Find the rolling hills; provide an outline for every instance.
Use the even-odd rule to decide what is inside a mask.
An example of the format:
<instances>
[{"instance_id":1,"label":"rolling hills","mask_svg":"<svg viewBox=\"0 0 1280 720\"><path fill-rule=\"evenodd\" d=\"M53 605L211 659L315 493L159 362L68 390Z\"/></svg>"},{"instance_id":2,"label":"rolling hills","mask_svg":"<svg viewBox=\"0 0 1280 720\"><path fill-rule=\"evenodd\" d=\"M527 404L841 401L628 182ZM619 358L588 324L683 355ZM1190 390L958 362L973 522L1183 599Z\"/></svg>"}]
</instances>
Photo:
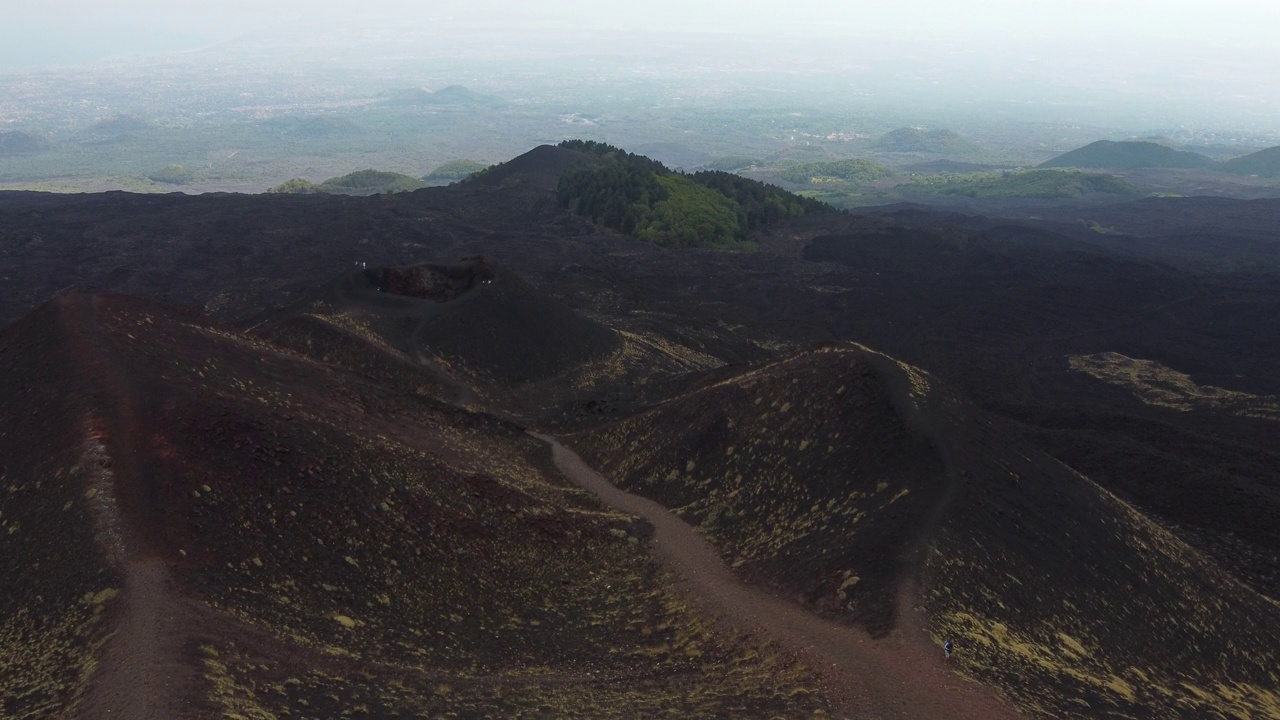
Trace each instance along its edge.
<instances>
[{"instance_id":1,"label":"rolling hills","mask_svg":"<svg viewBox=\"0 0 1280 720\"><path fill-rule=\"evenodd\" d=\"M1280 558L1275 407L1280 300L1274 202L1202 198L1044 200L985 217L904 204L863 213L811 213L743 225L754 252L658 246L600 226L556 203L560 178L609 161L574 147L542 146L456 185L385 195L0 195L0 319L0 397L12 411L0 418L0 700L6 717L230 716L835 717L1275 717ZM566 462L576 448L604 478ZM525 427L559 437L553 453ZM953 638L958 653L946 664L937 645ZM621 511L607 480L632 493ZM723 182L723 197L757 187Z\"/></svg>"},{"instance_id":2,"label":"rolling hills","mask_svg":"<svg viewBox=\"0 0 1280 720\"><path fill-rule=\"evenodd\" d=\"M686 607L645 551L645 528L568 485L549 465L545 446L504 421L395 391L181 311L123 296L66 295L0 334L6 402L22 400L29 413L4 416L0 445L9 489L3 496L5 585L0 696L7 717L273 717L294 714L619 716L680 706L690 713L811 714L826 708L809 673L784 656L713 627Z\"/></svg>"}]
</instances>

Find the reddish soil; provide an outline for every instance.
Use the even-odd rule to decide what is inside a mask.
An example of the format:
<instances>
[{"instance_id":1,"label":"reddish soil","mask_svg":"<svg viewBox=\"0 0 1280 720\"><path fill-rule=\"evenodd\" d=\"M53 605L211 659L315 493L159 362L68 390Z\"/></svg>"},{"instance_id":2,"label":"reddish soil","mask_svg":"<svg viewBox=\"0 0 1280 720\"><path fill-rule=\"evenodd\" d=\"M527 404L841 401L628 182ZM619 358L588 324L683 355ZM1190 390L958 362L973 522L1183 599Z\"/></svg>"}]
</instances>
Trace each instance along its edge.
<instances>
[{"instance_id":1,"label":"reddish soil","mask_svg":"<svg viewBox=\"0 0 1280 720\"><path fill-rule=\"evenodd\" d=\"M111 462L103 489L114 495L114 501L101 506L118 516L100 519L111 526L128 530L116 561L126 578L114 621L116 630L104 650L100 665L90 680L79 716L91 720L99 718L145 720L177 717L181 698L193 678L181 655L181 647L191 629L181 616L178 596L173 592L164 561L145 547L145 533L127 518L138 509L142 469L137 467L134 429L137 425L136 393L112 352L112 345L98 323L95 296L71 295L62 297L64 327L91 380L104 391L95 397L98 412L112 431L104 440Z\"/></svg>"},{"instance_id":2,"label":"reddish soil","mask_svg":"<svg viewBox=\"0 0 1280 720\"><path fill-rule=\"evenodd\" d=\"M832 695L846 708L847 717L886 720L917 718L954 718L958 720L1015 720L1024 718L988 689L949 671L940 648L930 643L912 606L915 593L906 588L899 597L901 626L884 638L874 639L864 631L820 618L793 603L743 584L724 563L716 549L681 519L657 502L622 491L592 469L576 454L550 437L534 434L552 445L555 463L569 480L598 496L606 505L641 516L654 526L654 544L661 559L678 575L680 587L698 604L736 626L773 640L798 654L821 673Z\"/></svg>"}]
</instances>

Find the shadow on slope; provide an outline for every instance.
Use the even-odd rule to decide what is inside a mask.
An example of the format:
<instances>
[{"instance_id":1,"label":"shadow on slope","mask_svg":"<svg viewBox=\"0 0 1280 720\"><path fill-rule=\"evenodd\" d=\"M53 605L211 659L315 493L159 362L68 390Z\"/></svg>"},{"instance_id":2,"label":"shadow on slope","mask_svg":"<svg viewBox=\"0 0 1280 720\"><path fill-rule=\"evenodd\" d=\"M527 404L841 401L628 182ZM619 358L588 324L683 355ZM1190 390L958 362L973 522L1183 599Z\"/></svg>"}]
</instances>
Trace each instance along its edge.
<instances>
[{"instance_id":1,"label":"shadow on slope","mask_svg":"<svg viewBox=\"0 0 1280 720\"><path fill-rule=\"evenodd\" d=\"M1275 717L1280 711L1276 648L1280 641L1280 608L1090 480L1015 439L1015 431L939 386L932 377L877 353L846 346L817 350L742 373L627 419L571 438L621 484L658 500L700 525L742 571L882 633L892 626L895 588L918 569L919 597L935 640L955 639L958 667L1041 716L1106 718L1153 717L1200 718L1217 711L1240 717Z\"/></svg>"},{"instance_id":2,"label":"shadow on slope","mask_svg":"<svg viewBox=\"0 0 1280 720\"><path fill-rule=\"evenodd\" d=\"M491 188L504 188L519 187L539 191L551 192L555 189L562 174L584 166L601 164L601 158L578 150L543 144L510 160L489 167L470 177L464 184L474 187Z\"/></svg>"},{"instance_id":3,"label":"shadow on slope","mask_svg":"<svg viewBox=\"0 0 1280 720\"><path fill-rule=\"evenodd\" d=\"M768 583L820 610L841 615L882 636L895 626L896 587L915 537L945 490L945 473L941 459L896 409L890 380L863 358L848 353L822 352L805 354L721 379L638 415L568 438L623 486L657 500L705 531L740 571Z\"/></svg>"},{"instance_id":4,"label":"shadow on slope","mask_svg":"<svg viewBox=\"0 0 1280 720\"><path fill-rule=\"evenodd\" d=\"M437 357L464 377L505 386L547 378L608 355L621 344L614 331L582 316L529 285L517 275L478 257L456 265L430 264L357 270L346 274L321 289L286 315L309 313L341 323L362 325L368 332L405 357L423 363Z\"/></svg>"}]
</instances>

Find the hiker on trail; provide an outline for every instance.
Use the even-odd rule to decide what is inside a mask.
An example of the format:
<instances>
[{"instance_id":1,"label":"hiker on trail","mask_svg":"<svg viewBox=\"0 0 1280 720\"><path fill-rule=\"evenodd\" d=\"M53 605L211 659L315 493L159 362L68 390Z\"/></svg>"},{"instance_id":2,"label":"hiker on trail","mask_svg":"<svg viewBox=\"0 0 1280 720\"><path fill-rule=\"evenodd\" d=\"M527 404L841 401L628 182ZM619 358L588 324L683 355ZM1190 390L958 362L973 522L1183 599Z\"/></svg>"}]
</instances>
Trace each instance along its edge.
<instances>
[{"instance_id":1,"label":"hiker on trail","mask_svg":"<svg viewBox=\"0 0 1280 720\"><path fill-rule=\"evenodd\" d=\"M946 640L943 645L944 655L947 660L949 660L953 651L953 644L951 640Z\"/></svg>"}]
</instances>

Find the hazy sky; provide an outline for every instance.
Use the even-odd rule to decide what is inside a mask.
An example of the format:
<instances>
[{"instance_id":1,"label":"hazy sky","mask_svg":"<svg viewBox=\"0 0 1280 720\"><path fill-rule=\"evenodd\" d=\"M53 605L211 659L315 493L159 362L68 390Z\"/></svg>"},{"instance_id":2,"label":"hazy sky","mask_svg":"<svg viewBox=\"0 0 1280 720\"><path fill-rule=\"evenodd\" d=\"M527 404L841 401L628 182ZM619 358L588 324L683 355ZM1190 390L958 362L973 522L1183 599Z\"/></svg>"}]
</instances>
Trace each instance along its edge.
<instances>
[{"instance_id":1,"label":"hazy sky","mask_svg":"<svg viewBox=\"0 0 1280 720\"><path fill-rule=\"evenodd\" d=\"M1156 49L1173 55L1182 42L1280 44L1280 4L1271 0L808 0L656 0L613 2L606 0L308 0L40 0L5 9L0 38L4 62L78 60L95 54L198 47L278 23L317 18L347 22L379 16L415 23L485 22L578 24L584 27L741 33L838 34L901 33L907 41L926 41L934 36L979 37L996 43L1002 37L1045 39L1075 35L1155 41Z\"/></svg>"},{"instance_id":2,"label":"hazy sky","mask_svg":"<svg viewBox=\"0 0 1280 720\"><path fill-rule=\"evenodd\" d=\"M814 0L450 0L38 0L4 10L0 34L0 68L87 62L113 55L142 55L198 49L266 28L350 28L365 22L388 23L445 37L459 28L486 27L509 57L518 56L523 43L543 32L577 30L596 38L624 37L628 30L741 35L742 59L752 59L751 35L787 38L786 61L792 65L860 64L882 80L906 79L948 87L958 95L1008 86L1012 103L1044 87L1043 100L1056 92L1105 91L1099 98L1150 98L1154 102L1198 103L1208 111L1240 113L1280 127L1280 4L1274 0Z\"/></svg>"}]
</instances>

